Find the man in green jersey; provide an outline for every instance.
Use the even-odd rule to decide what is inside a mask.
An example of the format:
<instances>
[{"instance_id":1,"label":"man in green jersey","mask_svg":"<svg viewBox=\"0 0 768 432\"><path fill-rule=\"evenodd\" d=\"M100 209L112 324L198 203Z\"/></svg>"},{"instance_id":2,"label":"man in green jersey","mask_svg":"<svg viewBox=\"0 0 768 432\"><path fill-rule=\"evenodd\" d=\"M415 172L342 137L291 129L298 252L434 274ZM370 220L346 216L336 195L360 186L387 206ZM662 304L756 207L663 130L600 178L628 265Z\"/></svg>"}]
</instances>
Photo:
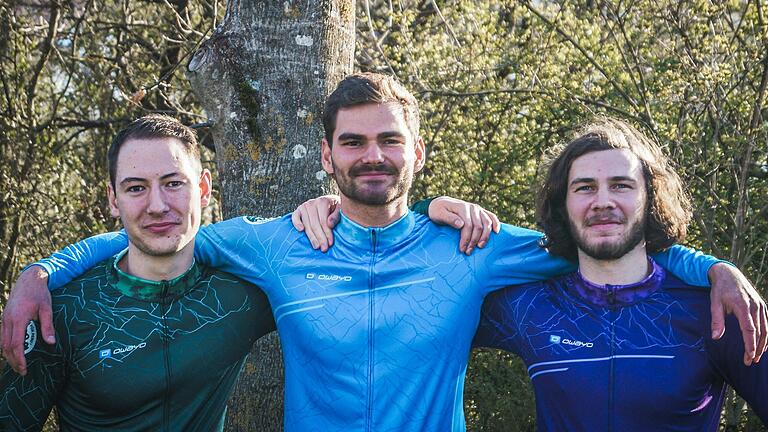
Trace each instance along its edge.
<instances>
[{"instance_id":1,"label":"man in green jersey","mask_svg":"<svg viewBox=\"0 0 768 432\"><path fill-rule=\"evenodd\" d=\"M56 342L52 346L42 341L37 323L29 323L25 345L28 373L22 377L7 367L0 379L0 430L41 430L53 405L57 405L60 430L101 430L206 431L223 429L226 402L254 340L275 329L269 303L261 291L231 275L202 266L194 261L194 237L200 225L201 208L208 204L211 192L211 173L201 167L195 132L170 117L151 115L134 121L116 136L109 151L109 203L112 215L120 218L128 234L128 249L101 263L60 290L52 291Z\"/></svg>"}]
</instances>

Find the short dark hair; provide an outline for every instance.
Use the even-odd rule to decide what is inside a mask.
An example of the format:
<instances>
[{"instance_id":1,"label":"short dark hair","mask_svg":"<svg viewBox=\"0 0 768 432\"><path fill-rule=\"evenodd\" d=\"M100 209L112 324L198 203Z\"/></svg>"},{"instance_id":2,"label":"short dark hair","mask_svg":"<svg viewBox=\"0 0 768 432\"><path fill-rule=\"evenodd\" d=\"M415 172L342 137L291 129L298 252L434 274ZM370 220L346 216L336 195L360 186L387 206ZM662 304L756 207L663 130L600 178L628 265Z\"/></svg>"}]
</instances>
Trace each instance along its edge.
<instances>
[{"instance_id":1,"label":"short dark hair","mask_svg":"<svg viewBox=\"0 0 768 432\"><path fill-rule=\"evenodd\" d=\"M359 73L350 75L341 81L326 101L322 118L326 139L331 146L335 127L339 109L368 104L376 104L397 103L402 106L406 124L415 138L419 136L419 126L420 120L418 103L415 97L391 76L370 72L368 73Z\"/></svg>"},{"instance_id":2,"label":"short dark hair","mask_svg":"<svg viewBox=\"0 0 768 432\"><path fill-rule=\"evenodd\" d=\"M131 122L128 126L118 132L114 138L108 151L108 167L111 186L115 188L118 155L123 144L130 139L176 138L180 141L186 151L193 160L200 164L200 155L196 133L176 119L166 115L156 114L149 114Z\"/></svg>"},{"instance_id":3,"label":"short dark hair","mask_svg":"<svg viewBox=\"0 0 768 432\"><path fill-rule=\"evenodd\" d=\"M684 240L691 217L691 202L683 187L682 181L661 149L659 145L625 121L606 117L602 117L584 127L570 142L554 149L537 201L536 219L546 235L542 245L552 253L576 262L578 257L577 246L571 233L566 204L569 173L574 160L588 153L614 149L626 149L636 156L641 163L647 194L645 241L647 253L655 253Z\"/></svg>"}]
</instances>

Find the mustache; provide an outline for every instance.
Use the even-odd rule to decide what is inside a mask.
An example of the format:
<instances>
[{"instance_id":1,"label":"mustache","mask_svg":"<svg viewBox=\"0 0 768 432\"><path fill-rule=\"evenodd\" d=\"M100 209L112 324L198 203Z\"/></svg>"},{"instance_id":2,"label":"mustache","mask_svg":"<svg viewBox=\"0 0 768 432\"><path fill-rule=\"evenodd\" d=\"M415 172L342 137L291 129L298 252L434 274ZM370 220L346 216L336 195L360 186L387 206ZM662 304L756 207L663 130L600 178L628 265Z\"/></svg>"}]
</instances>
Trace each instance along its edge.
<instances>
[{"instance_id":1,"label":"mustache","mask_svg":"<svg viewBox=\"0 0 768 432\"><path fill-rule=\"evenodd\" d=\"M622 224L627 222L626 217L608 212L609 213L602 213L591 216L585 219L585 225L590 226L599 223L617 223Z\"/></svg>"},{"instance_id":2,"label":"mustache","mask_svg":"<svg viewBox=\"0 0 768 432\"><path fill-rule=\"evenodd\" d=\"M352 176L356 176L364 174L373 173L383 173L385 174L396 175L399 171L394 167L387 164L378 164L374 165L366 164L360 164L350 169L349 174Z\"/></svg>"}]
</instances>

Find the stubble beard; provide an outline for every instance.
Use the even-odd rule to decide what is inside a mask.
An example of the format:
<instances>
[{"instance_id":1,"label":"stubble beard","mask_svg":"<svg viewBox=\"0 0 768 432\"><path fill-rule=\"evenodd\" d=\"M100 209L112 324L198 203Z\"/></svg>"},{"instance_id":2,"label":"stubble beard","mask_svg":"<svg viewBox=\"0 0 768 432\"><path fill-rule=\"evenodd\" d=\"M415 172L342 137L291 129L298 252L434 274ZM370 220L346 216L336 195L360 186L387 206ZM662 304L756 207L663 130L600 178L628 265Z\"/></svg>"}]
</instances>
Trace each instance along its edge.
<instances>
[{"instance_id":1,"label":"stubble beard","mask_svg":"<svg viewBox=\"0 0 768 432\"><path fill-rule=\"evenodd\" d=\"M336 182L341 194L348 199L357 203L369 206L384 206L390 204L405 195L409 190L412 184L413 178L413 172L406 167L401 170L385 165L376 166L354 167L347 172L340 171L334 164L334 173L332 176ZM396 179L395 183L385 189L377 191L367 191L353 180L359 174L368 171L375 171L373 170L386 172L395 175Z\"/></svg>"},{"instance_id":2,"label":"stubble beard","mask_svg":"<svg viewBox=\"0 0 768 432\"><path fill-rule=\"evenodd\" d=\"M632 224L628 233L619 242L601 242L594 244L590 244L576 227L572 220L569 220L570 230L577 247L587 255L596 260L615 260L623 257L635 248L640 242L644 240L646 223L646 219L644 215L643 218Z\"/></svg>"}]
</instances>

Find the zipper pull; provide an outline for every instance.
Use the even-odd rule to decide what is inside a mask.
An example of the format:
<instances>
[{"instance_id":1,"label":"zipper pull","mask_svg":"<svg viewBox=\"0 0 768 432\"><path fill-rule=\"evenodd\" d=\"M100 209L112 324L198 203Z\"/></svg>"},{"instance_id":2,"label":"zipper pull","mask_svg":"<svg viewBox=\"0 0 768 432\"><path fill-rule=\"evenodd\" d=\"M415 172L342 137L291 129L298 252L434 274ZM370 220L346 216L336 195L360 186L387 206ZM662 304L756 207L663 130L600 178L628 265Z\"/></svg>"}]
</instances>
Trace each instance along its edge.
<instances>
[{"instance_id":1,"label":"zipper pull","mask_svg":"<svg viewBox=\"0 0 768 432\"><path fill-rule=\"evenodd\" d=\"M169 281L165 280L161 280L161 286L162 290L161 291L162 297L166 297L168 293L169 287Z\"/></svg>"}]
</instances>

